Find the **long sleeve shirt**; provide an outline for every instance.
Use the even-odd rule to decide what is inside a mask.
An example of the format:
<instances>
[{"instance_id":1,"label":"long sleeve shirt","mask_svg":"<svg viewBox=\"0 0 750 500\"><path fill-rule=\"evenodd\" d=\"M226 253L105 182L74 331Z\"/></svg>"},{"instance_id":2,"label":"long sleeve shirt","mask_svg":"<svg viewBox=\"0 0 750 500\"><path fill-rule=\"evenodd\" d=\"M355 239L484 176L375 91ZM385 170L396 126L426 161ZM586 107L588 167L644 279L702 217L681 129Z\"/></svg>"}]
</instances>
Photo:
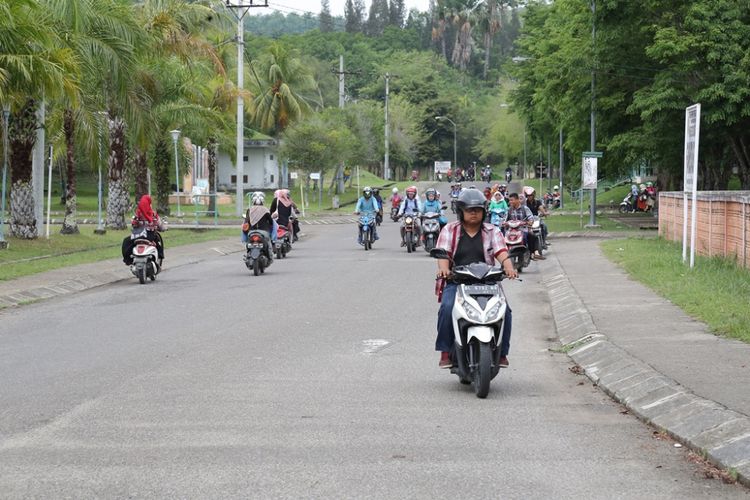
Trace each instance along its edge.
<instances>
[{"instance_id":1,"label":"long sleeve shirt","mask_svg":"<svg viewBox=\"0 0 750 500\"><path fill-rule=\"evenodd\" d=\"M368 199L363 196L359 198L355 211L361 213L367 213L365 212L375 213L379 211L380 209L379 205L376 199L372 196Z\"/></svg>"}]
</instances>

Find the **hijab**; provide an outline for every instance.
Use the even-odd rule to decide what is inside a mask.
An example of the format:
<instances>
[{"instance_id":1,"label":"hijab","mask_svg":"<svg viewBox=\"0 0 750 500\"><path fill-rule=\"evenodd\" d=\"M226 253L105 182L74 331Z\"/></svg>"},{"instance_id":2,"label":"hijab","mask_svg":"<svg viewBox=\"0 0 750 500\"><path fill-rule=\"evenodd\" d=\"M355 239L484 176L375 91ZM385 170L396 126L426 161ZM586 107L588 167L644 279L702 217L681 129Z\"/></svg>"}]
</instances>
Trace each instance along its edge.
<instances>
[{"instance_id":1,"label":"hijab","mask_svg":"<svg viewBox=\"0 0 750 500\"><path fill-rule=\"evenodd\" d=\"M274 196L277 198L278 202L287 207L292 206L292 201L289 196L289 191L285 189L279 189L274 192Z\"/></svg>"},{"instance_id":2,"label":"hijab","mask_svg":"<svg viewBox=\"0 0 750 500\"><path fill-rule=\"evenodd\" d=\"M261 205L253 205L247 209L246 215L246 219L249 223L251 227L256 225L269 211L265 206Z\"/></svg>"},{"instance_id":3,"label":"hijab","mask_svg":"<svg viewBox=\"0 0 750 500\"><path fill-rule=\"evenodd\" d=\"M155 222L158 217L157 213L152 209L151 202L151 196L147 195L143 195L140 199L137 206L135 213L136 217L140 219L145 220L151 223Z\"/></svg>"}]
</instances>

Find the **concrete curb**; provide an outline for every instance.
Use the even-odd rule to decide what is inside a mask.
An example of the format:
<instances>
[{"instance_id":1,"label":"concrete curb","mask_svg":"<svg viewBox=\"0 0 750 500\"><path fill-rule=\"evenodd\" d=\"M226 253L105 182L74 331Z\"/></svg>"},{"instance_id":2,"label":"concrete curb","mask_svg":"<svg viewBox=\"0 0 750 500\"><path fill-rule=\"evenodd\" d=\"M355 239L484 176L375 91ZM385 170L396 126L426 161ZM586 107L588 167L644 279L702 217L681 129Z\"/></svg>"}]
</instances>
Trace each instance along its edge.
<instances>
[{"instance_id":1,"label":"concrete curb","mask_svg":"<svg viewBox=\"0 0 750 500\"><path fill-rule=\"evenodd\" d=\"M84 274L75 278L26 289L20 289L13 292L0 295L0 311L9 307L20 306L46 299L83 291L133 278L132 272L122 264L121 259L114 259L112 263L112 271ZM243 251L241 246L222 244L210 249L214 254L206 253L205 249L200 252L204 254L179 255L169 259L163 272L204 261L210 255L226 255Z\"/></svg>"},{"instance_id":2,"label":"concrete curb","mask_svg":"<svg viewBox=\"0 0 750 500\"><path fill-rule=\"evenodd\" d=\"M696 396L677 382L663 375L650 366L609 341L605 333L598 330L588 310L568 278L554 254L547 254L548 259L543 272L543 282L546 286L557 331L563 349L573 361L583 368L586 376L612 398L625 406L640 419L666 433L679 442L705 457L716 466L729 471L746 487L750 487L750 418L713 401Z\"/></svg>"}]
</instances>

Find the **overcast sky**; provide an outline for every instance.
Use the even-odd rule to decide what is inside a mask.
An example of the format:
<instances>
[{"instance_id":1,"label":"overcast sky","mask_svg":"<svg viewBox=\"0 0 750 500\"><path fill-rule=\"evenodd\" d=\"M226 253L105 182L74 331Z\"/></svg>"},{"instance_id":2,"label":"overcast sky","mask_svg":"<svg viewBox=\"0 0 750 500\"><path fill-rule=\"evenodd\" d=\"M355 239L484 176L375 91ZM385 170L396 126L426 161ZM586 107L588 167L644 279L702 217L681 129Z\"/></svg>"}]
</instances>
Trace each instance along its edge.
<instances>
[{"instance_id":1,"label":"overcast sky","mask_svg":"<svg viewBox=\"0 0 750 500\"><path fill-rule=\"evenodd\" d=\"M263 8L251 9L251 14L258 14L269 13L272 9L285 13L289 13L294 12L300 14L308 11L316 14L320 12L321 0L268 0L269 8ZM330 8L332 15L343 17L346 0L329 0ZM428 11L429 0L406 0L407 13L412 8L416 8L421 11ZM365 0L366 11L368 11L372 0ZM258 3L262 3L262 0L254 0Z\"/></svg>"}]
</instances>

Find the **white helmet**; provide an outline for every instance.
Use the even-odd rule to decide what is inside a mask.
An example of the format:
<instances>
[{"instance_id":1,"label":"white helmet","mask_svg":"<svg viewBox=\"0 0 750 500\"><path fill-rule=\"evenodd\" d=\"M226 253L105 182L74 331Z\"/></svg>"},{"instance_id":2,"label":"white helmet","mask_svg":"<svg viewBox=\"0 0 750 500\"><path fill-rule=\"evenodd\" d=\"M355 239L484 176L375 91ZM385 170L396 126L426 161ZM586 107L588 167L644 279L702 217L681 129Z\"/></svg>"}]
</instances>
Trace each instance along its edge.
<instances>
[{"instance_id":1,"label":"white helmet","mask_svg":"<svg viewBox=\"0 0 750 500\"><path fill-rule=\"evenodd\" d=\"M264 193L260 191L257 191L252 194L251 200L252 198L252 204L255 205L263 205L265 197Z\"/></svg>"},{"instance_id":2,"label":"white helmet","mask_svg":"<svg viewBox=\"0 0 750 500\"><path fill-rule=\"evenodd\" d=\"M559 191L559 186L557 185L556 184L553 188L553 190L557 191L558 189Z\"/></svg>"},{"instance_id":3,"label":"white helmet","mask_svg":"<svg viewBox=\"0 0 750 500\"><path fill-rule=\"evenodd\" d=\"M392 192L393 194L397 194L399 191L398 187L394 187L392 190Z\"/></svg>"}]
</instances>

